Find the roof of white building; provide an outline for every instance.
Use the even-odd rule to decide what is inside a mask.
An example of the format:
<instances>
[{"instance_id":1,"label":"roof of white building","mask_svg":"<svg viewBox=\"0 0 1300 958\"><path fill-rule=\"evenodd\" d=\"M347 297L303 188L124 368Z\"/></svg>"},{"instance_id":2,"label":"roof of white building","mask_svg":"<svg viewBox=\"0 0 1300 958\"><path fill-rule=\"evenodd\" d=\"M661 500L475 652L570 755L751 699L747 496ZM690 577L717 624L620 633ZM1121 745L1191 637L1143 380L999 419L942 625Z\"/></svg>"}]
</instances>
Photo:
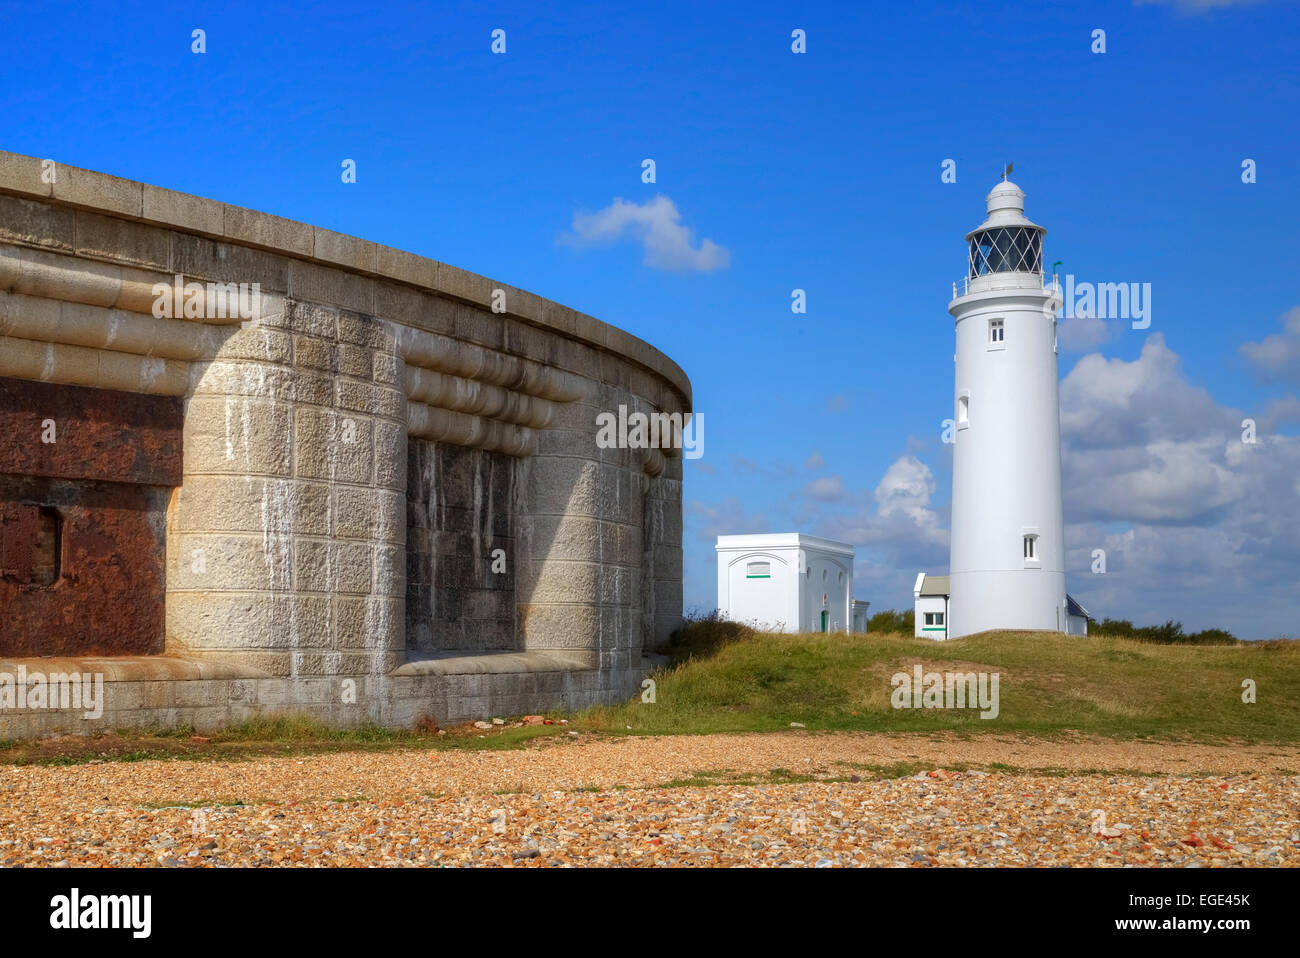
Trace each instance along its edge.
<instances>
[{"instance_id":1,"label":"roof of white building","mask_svg":"<svg viewBox=\"0 0 1300 958\"><path fill-rule=\"evenodd\" d=\"M855 550L851 544L825 538L798 533L765 533L761 534L731 535L717 536L716 551L740 551L788 548L809 548L852 556Z\"/></svg>"},{"instance_id":2,"label":"roof of white building","mask_svg":"<svg viewBox=\"0 0 1300 958\"><path fill-rule=\"evenodd\" d=\"M950 596L950 580L948 576L936 576L920 573L914 586L914 595L921 596Z\"/></svg>"}]
</instances>

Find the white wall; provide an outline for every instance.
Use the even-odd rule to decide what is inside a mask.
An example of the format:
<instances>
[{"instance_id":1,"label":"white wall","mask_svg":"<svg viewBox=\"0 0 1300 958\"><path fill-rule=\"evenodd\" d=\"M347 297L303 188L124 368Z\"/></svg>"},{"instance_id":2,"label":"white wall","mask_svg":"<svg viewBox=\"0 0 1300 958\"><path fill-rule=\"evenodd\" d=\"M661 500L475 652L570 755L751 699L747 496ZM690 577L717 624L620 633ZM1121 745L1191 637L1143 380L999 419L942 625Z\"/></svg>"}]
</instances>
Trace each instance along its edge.
<instances>
[{"instance_id":1,"label":"white wall","mask_svg":"<svg viewBox=\"0 0 1300 958\"><path fill-rule=\"evenodd\" d=\"M802 606L802 631L822 632L821 613L827 612L827 632L848 631L850 619L852 577L852 558L807 546L804 550L806 569L802 592L804 599Z\"/></svg>"},{"instance_id":2,"label":"white wall","mask_svg":"<svg viewBox=\"0 0 1300 958\"><path fill-rule=\"evenodd\" d=\"M851 623L853 548L846 544L810 536L789 534L718 537L718 610L724 617L775 631L821 631L821 612L826 611L827 631L848 631ZM753 562L768 562L770 570L769 579L751 578L747 570Z\"/></svg>"},{"instance_id":3,"label":"white wall","mask_svg":"<svg viewBox=\"0 0 1300 958\"><path fill-rule=\"evenodd\" d=\"M915 600L914 615L915 621L914 632L915 636L939 640L945 640L948 636L948 620L947 616L949 603L945 596L916 596ZM944 624L940 626L925 626L925 613L936 613L944 615Z\"/></svg>"},{"instance_id":4,"label":"white wall","mask_svg":"<svg viewBox=\"0 0 1300 958\"><path fill-rule=\"evenodd\" d=\"M729 619L753 624L757 627L778 631L795 631L799 622L798 588L799 582L797 549L760 549L755 551L719 554L719 609L722 615ZM751 577L749 570L755 563L767 563L771 575L767 579Z\"/></svg>"}]
</instances>

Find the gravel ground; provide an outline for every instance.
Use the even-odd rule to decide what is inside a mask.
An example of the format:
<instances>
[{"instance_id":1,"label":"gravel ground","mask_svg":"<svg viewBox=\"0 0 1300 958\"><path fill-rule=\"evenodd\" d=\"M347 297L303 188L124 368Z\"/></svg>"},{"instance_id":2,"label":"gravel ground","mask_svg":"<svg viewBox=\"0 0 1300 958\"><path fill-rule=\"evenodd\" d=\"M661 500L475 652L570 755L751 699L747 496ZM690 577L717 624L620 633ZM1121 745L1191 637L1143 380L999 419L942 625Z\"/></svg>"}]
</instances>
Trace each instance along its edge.
<instances>
[{"instance_id":1,"label":"gravel ground","mask_svg":"<svg viewBox=\"0 0 1300 958\"><path fill-rule=\"evenodd\" d=\"M0 865L260 865L797 865L1300 865L1300 753L1292 746L1237 748L1076 740L1049 742L1009 738L787 733L559 741L522 750L350 753L236 762L156 761L0 769ZM863 780L663 788L708 769L725 778L767 775L775 769L815 778L854 776ZM996 762L1027 768L1140 770L1179 776L1158 778L1129 774L1045 775L946 771L944 765ZM913 777L877 781L862 767L916 761L930 769Z\"/></svg>"}]
</instances>

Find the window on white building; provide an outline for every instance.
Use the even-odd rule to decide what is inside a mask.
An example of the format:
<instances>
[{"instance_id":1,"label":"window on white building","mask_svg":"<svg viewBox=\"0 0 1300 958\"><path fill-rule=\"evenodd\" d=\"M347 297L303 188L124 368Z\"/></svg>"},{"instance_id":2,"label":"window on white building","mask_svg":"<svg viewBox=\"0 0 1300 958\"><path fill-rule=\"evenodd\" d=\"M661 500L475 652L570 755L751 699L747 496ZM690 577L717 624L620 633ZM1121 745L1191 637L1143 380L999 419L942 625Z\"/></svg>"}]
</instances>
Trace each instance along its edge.
<instances>
[{"instance_id":1,"label":"window on white building","mask_svg":"<svg viewBox=\"0 0 1300 958\"><path fill-rule=\"evenodd\" d=\"M770 562L751 562L747 564L746 575L747 578L770 578Z\"/></svg>"},{"instance_id":2,"label":"window on white building","mask_svg":"<svg viewBox=\"0 0 1300 958\"><path fill-rule=\"evenodd\" d=\"M1037 558L1036 549L1036 545L1037 535L1025 535L1023 538L1023 554L1025 559L1031 560Z\"/></svg>"},{"instance_id":3,"label":"window on white building","mask_svg":"<svg viewBox=\"0 0 1300 958\"><path fill-rule=\"evenodd\" d=\"M1004 319L991 319L989 322L989 344L1000 344L1004 342L1005 338Z\"/></svg>"},{"instance_id":4,"label":"window on white building","mask_svg":"<svg viewBox=\"0 0 1300 958\"><path fill-rule=\"evenodd\" d=\"M969 396L963 395L958 398L958 417L957 419L958 425L969 425Z\"/></svg>"},{"instance_id":5,"label":"window on white building","mask_svg":"<svg viewBox=\"0 0 1300 958\"><path fill-rule=\"evenodd\" d=\"M945 614L941 612L928 612L924 614L925 626L940 626L944 625Z\"/></svg>"}]
</instances>

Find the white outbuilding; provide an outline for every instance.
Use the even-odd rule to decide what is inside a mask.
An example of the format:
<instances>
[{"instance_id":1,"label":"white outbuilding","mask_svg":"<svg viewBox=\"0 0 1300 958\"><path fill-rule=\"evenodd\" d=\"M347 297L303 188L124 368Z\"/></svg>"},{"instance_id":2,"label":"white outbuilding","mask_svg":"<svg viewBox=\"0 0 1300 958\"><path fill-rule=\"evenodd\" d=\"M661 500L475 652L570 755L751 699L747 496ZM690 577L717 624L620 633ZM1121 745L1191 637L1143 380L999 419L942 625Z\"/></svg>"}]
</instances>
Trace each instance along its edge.
<instances>
[{"instance_id":1,"label":"white outbuilding","mask_svg":"<svg viewBox=\"0 0 1300 958\"><path fill-rule=\"evenodd\" d=\"M853 547L846 543L798 533L718 536L716 547L718 563L718 609L721 616L729 620L750 623L766 630L789 632L824 632L865 631L867 603L852 600Z\"/></svg>"},{"instance_id":2,"label":"white outbuilding","mask_svg":"<svg viewBox=\"0 0 1300 958\"><path fill-rule=\"evenodd\" d=\"M925 573L919 573L914 586L914 632L914 636L943 640L947 638L947 632L949 597L949 577L929 575Z\"/></svg>"},{"instance_id":3,"label":"white outbuilding","mask_svg":"<svg viewBox=\"0 0 1300 958\"><path fill-rule=\"evenodd\" d=\"M950 605L950 577L919 573L914 586L914 636L941 640L948 638L948 616ZM1065 632L1070 635L1086 636L1091 615L1077 600L1066 594L1067 615Z\"/></svg>"}]
</instances>

